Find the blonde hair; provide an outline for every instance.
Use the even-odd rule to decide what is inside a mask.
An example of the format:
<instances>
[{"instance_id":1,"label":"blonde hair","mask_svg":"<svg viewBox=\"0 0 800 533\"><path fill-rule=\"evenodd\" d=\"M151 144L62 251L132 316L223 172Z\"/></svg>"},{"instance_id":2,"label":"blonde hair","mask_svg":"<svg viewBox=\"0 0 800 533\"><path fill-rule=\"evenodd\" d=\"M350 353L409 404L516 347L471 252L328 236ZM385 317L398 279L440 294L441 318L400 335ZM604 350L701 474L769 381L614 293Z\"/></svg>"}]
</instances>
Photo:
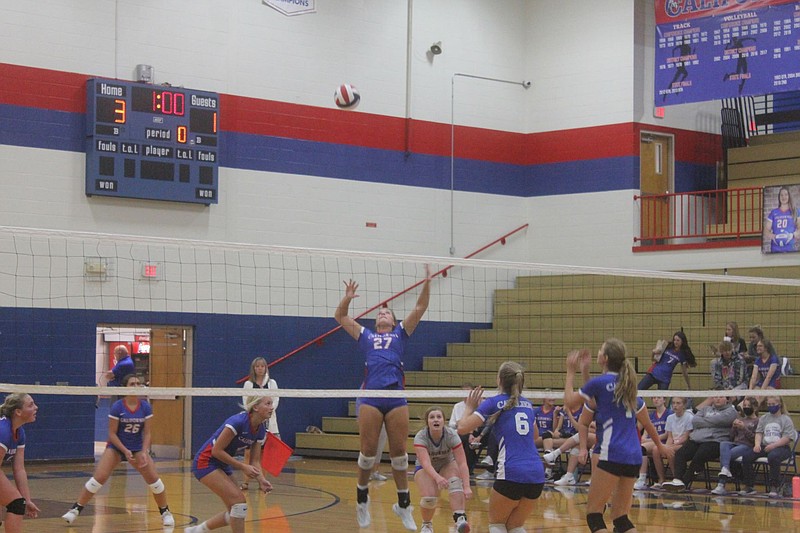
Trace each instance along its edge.
<instances>
[{"instance_id":1,"label":"blonde hair","mask_svg":"<svg viewBox=\"0 0 800 533\"><path fill-rule=\"evenodd\" d=\"M255 406L259 404L263 400L266 398L271 398L271 396L248 396L245 402L241 406L247 413L251 413Z\"/></svg>"},{"instance_id":2,"label":"blonde hair","mask_svg":"<svg viewBox=\"0 0 800 533\"><path fill-rule=\"evenodd\" d=\"M518 405L524 385L524 374L523 367L518 363L511 361L503 362L498 371L498 379L501 391L509 396L501 411L495 412L487 421L488 425L494 424L496 420L502 412L512 409Z\"/></svg>"},{"instance_id":3,"label":"blonde hair","mask_svg":"<svg viewBox=\"0 0 800 533\"><path fill-rule=\"evenodd\" d=\"M26 393L13 393L6 396L2 405L0 405L0 416L6 417L11 419L15 410L22 409L29 395Z\"/></svg>"},{"instance_id":4,"label":"blonde hair","mask_svg":"<svg viewBox=\"0 0 800 533\"><path fill-rule=\"evenodd\" d=\"M623 341L615 338L610 338L605 341L602 347L602 351L607 358L607 366L610 371L617 372L619 376L614 391L614 402L618 404L622 404L632 412L637 412L637 375L630 361L626 356L626 346Z\"/></svg>"}]
</instances>

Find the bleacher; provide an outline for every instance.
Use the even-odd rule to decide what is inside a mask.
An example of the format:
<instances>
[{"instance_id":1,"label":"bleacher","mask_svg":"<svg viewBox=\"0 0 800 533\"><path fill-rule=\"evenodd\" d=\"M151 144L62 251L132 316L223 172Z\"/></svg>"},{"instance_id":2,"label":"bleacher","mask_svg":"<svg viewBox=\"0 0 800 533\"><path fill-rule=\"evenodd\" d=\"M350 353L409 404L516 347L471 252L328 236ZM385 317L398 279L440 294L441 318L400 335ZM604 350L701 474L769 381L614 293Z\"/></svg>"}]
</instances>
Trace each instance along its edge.
<instances>
[{"instance_id":1,"label":"bleacher","mask_svg":"<svg viewBox=\"0 0 800 533\"><path fill-rule=\"evenodd\" d=\"M570 349L588 347L594 355L606 337L616 336L625 341L640 373L650 365L650 352L658 339L670 339L675 331L683 329L697 358L697 367L689 370L693 390L708 390L712 388L710 365L713 356L708 346L721 342L727 321L738 321L741 335L746 338L748 327L760 323L780 355L798 354L800 287L748 284L744 286L713 282L589 275L565 276L533 276L517 278L516 288L495 291L493 328L471 331L470 342L448 344L446 357L425 357L422 371L405 372L407 389L460 389L463 382L479 384L491 390L495 387L497 367L505 360L516 360L526 367L526 389L563 389L565 355ZM354 458L358 451L357 424L355 418L355 402L351 402L348 417L324 418L321 423L322 434L297 434L297 454ZM423 426L421 415L432 402L412 400L408 450L413 454L412 435ZM733 272L729 274L800 278L800 266L780 269ZM800 397L791 397L786 400L796 426L800 429ZM799 376L782 377L783 388L800 388ZM673 390L685 388L680 371L676 369L672 383ZM436 402L444 407L448 418L452 406L449 402Z\"/></svg>"}]
</instances>

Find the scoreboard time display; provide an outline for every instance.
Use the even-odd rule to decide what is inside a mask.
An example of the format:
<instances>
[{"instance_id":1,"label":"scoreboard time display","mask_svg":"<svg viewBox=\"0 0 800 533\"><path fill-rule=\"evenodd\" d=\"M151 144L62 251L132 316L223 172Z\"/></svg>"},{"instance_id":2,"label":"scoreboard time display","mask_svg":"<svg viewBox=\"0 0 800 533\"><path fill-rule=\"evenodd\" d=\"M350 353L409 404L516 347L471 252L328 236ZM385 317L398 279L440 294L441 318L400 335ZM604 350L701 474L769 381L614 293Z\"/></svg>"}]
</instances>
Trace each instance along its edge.
<instances>
[{"instance_id":1,"label":"scoreboard time display","mask_svg":"<svg viewBox=\"0 0 800 533\"><path fill-rule=\"evenodd\" d=\"M216 93L126 81L95 78L87 81L86 195L110 196L207 204L216 204L218 200L218 157L219 97Z\"/></svg>"}]
</instances>

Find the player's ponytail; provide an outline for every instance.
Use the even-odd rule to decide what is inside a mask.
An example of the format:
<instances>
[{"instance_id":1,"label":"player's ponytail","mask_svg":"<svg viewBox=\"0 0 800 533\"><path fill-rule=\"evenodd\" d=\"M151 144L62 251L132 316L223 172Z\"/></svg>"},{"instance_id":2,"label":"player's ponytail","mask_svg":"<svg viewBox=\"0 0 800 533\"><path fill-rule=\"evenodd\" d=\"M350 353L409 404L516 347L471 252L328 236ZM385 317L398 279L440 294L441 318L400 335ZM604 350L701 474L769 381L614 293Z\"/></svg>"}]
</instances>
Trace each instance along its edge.
<instances>
[{"instance_id":1,"label":"player's ponytail","mask_svg":"<svg viewBox=\"0 0 800 533\"><path fill-rule=\"evenodd\" d=\"M518 363L511 361L502 363L498 371L498 381L502 392L509 395L509 397L502 410L495 413L486 421L488 425L494 424L496 420L502 412L512 409L518 405L524 386L524 372L522 366Z\"/></svg>"},{"instance_id":2,"label":"player's ponytail","mask_svg":"<svg viewBox=\"0 0 800 533\"><path fill-rule=\"evenodd\" d=\"M0 415L9 419L11 419L15 410L22 409L26 400L29 395L26 393L13 393L6 396L4 402L0 407Z\"/></svg>"},{"instance_id":3,"label":"player's ponytail","mask_svg":"<svg viewBox=\"0 0 800 533\"><path fill-rule=\"evenodd\" d=\"M602 349L607 358L607 366L609 371L618 372L618 378L614 393L614 402L623 405L631 411L636 412L637 404L637 375L630 361L626 356L626 345L619 339L612 338L605 341Z\"/></svg>"}]
</instances>

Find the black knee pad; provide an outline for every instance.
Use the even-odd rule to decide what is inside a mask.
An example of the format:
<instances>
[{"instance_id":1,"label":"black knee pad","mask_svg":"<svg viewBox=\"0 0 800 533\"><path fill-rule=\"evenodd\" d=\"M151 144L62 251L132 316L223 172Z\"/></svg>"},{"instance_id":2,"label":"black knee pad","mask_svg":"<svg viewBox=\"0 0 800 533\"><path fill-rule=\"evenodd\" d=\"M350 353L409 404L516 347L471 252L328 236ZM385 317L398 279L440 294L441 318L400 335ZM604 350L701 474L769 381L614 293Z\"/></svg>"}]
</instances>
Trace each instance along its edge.
<instances>
[{"instance_id":1,"label":"black knee pad","mask_svg":"<svg viewBox=\"0 0 800 533\"><path fill-rule=\"evenodd\" d=\"M623 515L613 520L614 528L620 533L624 533L634 528L634 524L630 521L627 515Z\"/></svg>"},{"instance_id":2,"label":"black knee pad","mask_svg":"<svg viewBox=\"0 0 800 533\"><path fill-rule=\"evenodd\" d=\"M26 507L26 502L25 498L18 498L9 503L6 507L7 511L10 513L18 515L23 516L25 515Z\"/></svg>"},{"instance_id":3,"label":"black knee pad","mask_svg":"<svg viewBox=\"0 0 800 533\"><path fill-rule=\"evenodd\" d=\"M606 525L604 521L602 513L588 513L586 519L591 532L594 533L599 530L606 529Z\"/></svg>"}]
</instances>

